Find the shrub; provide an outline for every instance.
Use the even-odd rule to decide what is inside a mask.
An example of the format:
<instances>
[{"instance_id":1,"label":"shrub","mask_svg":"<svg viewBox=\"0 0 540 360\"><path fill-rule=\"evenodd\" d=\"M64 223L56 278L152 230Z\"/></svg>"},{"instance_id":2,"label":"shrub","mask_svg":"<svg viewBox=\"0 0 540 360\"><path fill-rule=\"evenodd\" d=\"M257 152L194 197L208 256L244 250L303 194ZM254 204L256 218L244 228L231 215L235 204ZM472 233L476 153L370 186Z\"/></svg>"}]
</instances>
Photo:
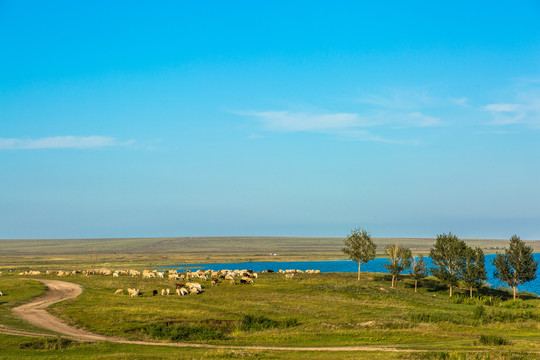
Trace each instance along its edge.
<instances>
[{"instance_id":1,"label":"shrub","mask_svg":"<svg viewBox=\"0 0 540 360\"><path fill-rule=\"evenodd\" d=\"M285 328L297 326L299 325L298 320L294 318L287 318L283 321L279 321L273 320L263 316L248 315L244 315L241 321L240 326L241 331L257 331L270 329L275 328Z\"/></svg>"},{"instance_id":2,"label":"shrub","mask_svg":"<svg viewBox=\"0 0 540 360\"><path fill-rule=\"evenodd\" d=\"M477 319L481 319L485 314L485 308L481 305L477 306L476 305L474 312L474 317Z\"/></svg>"},{"instance_id":3,"label":"shrub","mask_svg":"<svg viewBox=\"0 0 540 360\"><path fill-rule=\"evenodd\" d=\"M451 314L436 312L432 313L422 313L412 314L408 317L410 321L416 323L424 322L425 323L432 323L447 322L457 324L463 324L468 323L462 316L455 314Z\"/></svg>"},{"instance_id":4,"label":"shrub","mask_svg":"<svg viewBox=\"0 0 540 360\"><path fill-rule=\"evenodd\" d=\"M508 340L504 339L504 338L493 335L481 335L479 341L481 344L486 345L494 345L498 346L503 345L508 345Z\"/></svg>"},{"instance_id":5,"label":"shrub","mask_svg":"<svg viewBox=\"0 0 540 360\"><path fill-rule=\"evenodd\" d=\"M157 339L167 339L176 342L190 340L219 340L227 338L221 330L204 325L200 325L178 324L170 326L160 324L156 324L142 329L142 333Z\"/></svg>"},{"instance_id":6,"label":"shrub","mask_svg":"<svg viewBox=\"0 0 540 360\"><path fill-rule=\"evenodd\" d=\"M263 316L248 315L244 315L241 321L240 328L244 331L256 331L269 329L273 328L277 328L279 325L277 321L267 318Z\"/></svg>"},{"instance_id":7,"label":"shrub","mask_svg":"<svg viewBox=\"0 0 540 360\"><path fill-rule=\"evenodd\" d=\"M52 350L59 350L69 348L78 345L79 343L75 341L69 339L61 338L55 338L53 339L41 339L30 341L26 341L19 344L19 349L31 349Z\"/></svg>"}]
</instances>

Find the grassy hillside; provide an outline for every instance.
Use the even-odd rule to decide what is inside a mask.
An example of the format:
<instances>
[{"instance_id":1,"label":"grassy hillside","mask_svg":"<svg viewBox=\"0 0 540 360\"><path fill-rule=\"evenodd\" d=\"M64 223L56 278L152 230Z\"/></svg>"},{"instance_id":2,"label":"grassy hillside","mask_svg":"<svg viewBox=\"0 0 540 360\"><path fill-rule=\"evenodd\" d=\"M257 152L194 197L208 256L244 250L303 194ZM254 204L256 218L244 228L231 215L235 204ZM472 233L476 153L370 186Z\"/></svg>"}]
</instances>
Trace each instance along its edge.
<instances>
[{"instance_id":1,"label":"grassy hillside","mask_svg":"<svg viewBox=\"0 0 540 360\"><path fill-rule=\"evenodd\" d=\"M365 358L376 358L444 359L447 353L456 355L465 354L475 359L536 358L540 355L540 345L537 338L540 327L540 300L535 296L527 296L513 303L509 294L484 288L473 300L468 300L466 290L459 291L449 300L446 288L433 279L421 281L419 292L415 294L412 281L407 279L400 281L396 289L390 288L390 278L383 274L365 274L359 283L354 274L329 273L312 275L298 274L288 281L282 274L262 274L253 285L231 285L225 282L213 288L208 281L201 281L206 290L203 294L183 296L152 296L152 289L174 288L174 281L165 279L145 279L134 277L73 276L62 279L82 284L85 290L79 298L56 304L51 311L69 323L98 333L138 340L194 342L231 346L378 346L395 348L404 352L361 354ZM207 355L211 358L243 357L272 358L317 358L316 353L281 352L276 351L196 349L192 354ZM17 288L15 282L25 284L27 296L34 296L42 289L28 284L33 282L14 275L0 277L0 287ZM65 354L90 354L104 345L72 344ZM144 293L138 298L113 294L117 288L138 287ZM137 346L110 345L110 351L120 351L131 354ZM163 358L183 358L171 349L155 350ZM332 353L332 358L358 358L358 352ZM4 343L5 351L16 351ZM193 349L183 349L183 356L188 353ZM140 354L149 354L144 348ZM4 309L12 305L4 303ZM10 339L8 345L16 340Z\"/></svg>"},{"instance_id":2,"label":"grassy hillside","mask_svg":"<svg viewBox=\"0 0 540 360\"><path fill-rule=\"evenodd\" d=\"M344 257L340 250L343 246L343 238L276 237L187 237L185 238L150 238L116 239L8 239L0 240L0 257L9 257L32 256L55 258L60 260L75 256L89 259L94 252L103 259L118 259L121 255L128 254L137 259L155 255L165 256L169 257L173 255L203 259L208 256L215 259L232 257L253 258L259 259L266 257L273 259L268 255L275 253L282 257L291 257L299 260L308 257L312 260L338 258ZM381 255L386 245L396 241L405 246L409 247L416 253L426 253L431 247L435 240L431 238L373 238ZM471 245L483 248L486 253L500 251L508 244L508 240L492 239L464 239ZM536 251L540 251L540 240L527 241Z\"/></svg>"}]
</instances>

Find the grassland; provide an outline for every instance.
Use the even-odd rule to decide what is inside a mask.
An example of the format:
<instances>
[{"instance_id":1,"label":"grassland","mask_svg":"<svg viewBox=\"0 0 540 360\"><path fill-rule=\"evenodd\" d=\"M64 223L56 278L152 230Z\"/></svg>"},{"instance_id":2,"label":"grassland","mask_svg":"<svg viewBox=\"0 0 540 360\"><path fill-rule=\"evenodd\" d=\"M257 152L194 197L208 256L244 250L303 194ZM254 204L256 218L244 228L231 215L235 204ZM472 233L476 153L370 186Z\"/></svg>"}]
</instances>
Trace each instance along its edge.
<instances>
[{"instance_id":1,"label":"grassland","mask_svg":"<svg viewBox=\"0 0 540 360\"><path fill-rule=\"evenodd\" d=\"M286 358L311 359L382 359L540 359L540 298L527 294L516 302L510 300L510 294L485 288L470 301L466 290L460 290L449 300L447 289L432 278L424 279L415 294L412 280L405 278L392 290L388 276L383 274L365 274L359 283L355 274L298 274L289 281L279 274L262 274L253 285L231 285L225 282L214 288L208 282L202 282L206 292L199 295L183 296L152 296L152 289L174 288L174 282L166 279L143 279L139 277L73 276L68 277L40 276L78 283L85 287L81 297L54 305L50 311L68 323L97 333L129 339L162 342L178 341L207 344L224 348L181 348L105 343L83 343L58 339L32 338L0 334L0 359L29 358L58 359L70 358L85 359L220 359L243 358L278 359ZM343 258L341 253L342 239L289 238L247 238L185 239L73 240L68 247L61 240L33 240L1 241L0 289L7 295L0 298L0 326L26 331L45 332L13 317L9 309L44 292L44 286L6 269L83 269L91 267L96 246L96 267L126 268L146 268L179 260L185 262L240 261L250 258L256 260L290 260ZM359 352L283 351L239 348L243 346L329 347L359 346L392 347L398 352L365 351ZM415 249L416 253L427 252L434 239L401 239L400 243ZM144 294L137 298L113 294L117 288L138 287ZM501 248L507 245L507 241L469 240L475 246ZM395 239L376 239L380 247ZM280 254L270 258L269 252Z\"/></svg>"},{"instance_id":2,"label":"grassland","mask_svg":"<svg viewBox=\"0 0 540 360\"><path fill-rule=\"evenodd\" d=\"M95 259L102 266L117 266L148 267L149 262L153 265L169 265L176 262L181 263L242 262L249 259L256 261L281 261L328 260L344 258L341 248L343 247L343 238L275 237L187 237L185 238L145 238L123 239L10 239L0 240L0 271L11 267L43 269L53 266L89 267ZM378 247L378 255L383 256L385 245L396 241L405 246L411 248L414 254L427 254L435 241L431 238L373 238ZM483 248L485 253L500 252L508 244L508 240L492 239L464 239L470 246ZM540 240L532 240L527 242L536 252L540 252Z\"/></svg>"},{"instance_id":3,"label":"grassland","mask_svg":"<svg viewBox=\"0 0 540 360\"><path fill-rule=\"evenodd\" d=\"M163 279L145 279L128 277L76 276L62 279L82 284L86 290L79 298L54 305L51 312L71 324L97 333L137 340L190 342L229 346L357 346L361 345L397 348L405 351L396 353L384 353L384 358L425 358L427 353L446 353L498 357L503 353L520 358L537 358L540 354L540 346L537 339L540 328L540 300L532 295L513 303L508 294L486 289L472 301L465 296L466 290L449 300L446 289L433 279L427 279L420 284L419 292L415 293L410 280L401 281L396 289L389 288L389 278L383 274L365 274L361 282L356 281L355 274L297 274L291 281L278 274L261 275L254 285L235 286L224 283L212 288L208 282L202 282L206 289L203 294L190 296L152 296L151 290L174 286L174 282ZM266 351L245 349L184 349L196 358L195 354L209 354L210 358L226 358L234 353L263 358L315 358L299 352ZM0 277L0 288L23 286L23 295L29 298L44 290L33 281L14 276ZM90 355L105 345L74 343L66 348L66 354L81 351ZM139 287L144 294L136 299L126 295L114 295L114 290L128 287ZM123 345L109 345L110 352L122 351L126 357L134 349ZM493 344L480 342L481 337L502 340L504 344L493 349ZM354 358L354 352L332 353L332 358ZM179 358L173 350L163 349L163 358ZM31 347L22 349L10 348L16 352L48 352ZM176 329L180 337L170 338L162 329ZM9 344L20 344L22 340L13 339L3 345L4 351ZM4 312L14 303L3 303L2 308ZM246 322L246 317L265 320ZM412 353L404 350L420 350L426 352ZM10 327L21 325L13 322Z\"/></svg>"}]
</instances>

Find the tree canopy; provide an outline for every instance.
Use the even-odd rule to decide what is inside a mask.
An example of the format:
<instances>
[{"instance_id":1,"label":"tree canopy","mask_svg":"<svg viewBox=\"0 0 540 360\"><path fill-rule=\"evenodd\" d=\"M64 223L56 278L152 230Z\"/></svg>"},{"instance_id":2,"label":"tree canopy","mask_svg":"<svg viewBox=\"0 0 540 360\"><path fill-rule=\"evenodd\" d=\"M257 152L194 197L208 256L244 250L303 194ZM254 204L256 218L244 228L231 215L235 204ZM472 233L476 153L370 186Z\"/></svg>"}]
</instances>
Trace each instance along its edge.
<instances>
[{"instance_id":1,"label":"tree canopy","mask_svg":"<svg viewBox=\"0 0 540 360\"><path fill-rule=\"evenodd\" d=\"M412 255L410 249L394 243L395 244L390 244L386 247L385 252L388 257L388 264L382 264L392 275L392 287L394 287L394 283L397 283L398 277L402 272L410 267Z\"/></svg>"},{"instance_id":2,"label":"tree canopy","mask_svg":"<svg viewBox=\"0 0 540 360\"><path fill-rule=\"evenodd\" d=\"M376 250L376 245L373 241L370 234L365 230L361 228L356 228L358 229L353 229L344 241L345 247L341 250L352 260L359 264L358 271L358 279L360 281L361 265L375 258Z\"/></svg>"},{"instance_id":3,"label":"tree canopy","mask_svg":"<svg viewBox=\"0 0 540 360\"><path fill-rule=\"evenodd\" d=\"M450 298L452 295L452 289L459 284L460 277L465 266L465 258L467 246L463 240L461 240L450 232L448 235L446 234L437 235L436 241L433 247L430 251L430 256L434 265L430 270L431 274L439 279L449 287Z\"/></svg>"},{"instance_id":4,"label":"tree canopy","mask_svg":"<svg viewBox=\"0 0 540 360\"><path fill-rule=\"evenodd\" d=\"M424 258L421 254L418 258L413 258L411 264L411 268L409 272L411 276L415 279L415 293L417 290L417 286L418 280L425 278L428 274L427 264L425 263Z\"/></svg>"},{"instance_id":5,"label":"tree canopy","mask_svg":"<svg viewBox=\"0 0 540 360\"><path fill-rule=\"evenodd\" d=\"M505 254L497 254L492 264L495 266L494 275L496 278L504 282L513 288L513 296L515 301L516 295L516 290L517 286L530 281L536 279L536 273L538 266L538 262L534 260L532 253L533 253L533 248L526 245L524 241L520 239L517 235L513 235L510 239L509 248L505 250Z\"/></svg>"},{"instance_id":6,"label":"tree canopy","mask_svg":"<svg viewBox=\"0 0 540 360\"><path fill-rule=\"evenodd\" d=\"M477 247L478 248L473 249L467 246L465 253L465 262L463 271L462 275L462 279L463 283L469 287L470 291L470 297L472 297L473 289L477 289L481 287L487 279L486 271L485 266L485 259L484 254L482 249Z\"/></svg>"}]
</instances>

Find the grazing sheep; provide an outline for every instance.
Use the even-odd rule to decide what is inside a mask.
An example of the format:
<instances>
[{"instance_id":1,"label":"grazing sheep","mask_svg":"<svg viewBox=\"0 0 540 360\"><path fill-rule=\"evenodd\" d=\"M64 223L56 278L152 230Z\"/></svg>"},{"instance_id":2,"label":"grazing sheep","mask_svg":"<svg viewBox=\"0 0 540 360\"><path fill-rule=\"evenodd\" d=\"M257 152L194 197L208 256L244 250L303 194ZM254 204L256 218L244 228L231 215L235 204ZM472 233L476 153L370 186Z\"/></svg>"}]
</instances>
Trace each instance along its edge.
<instances>
[{"instance_id":1,"label":"grazing sheep","mask_svg":"<svg viewBox=\"0 0 540 360\"><path fill-rule=\"evenodd\" d=\"M236 285L237 284L234 278L231 278L230 281L231 286L232 285Z\"/></svg>"},{"instance_id":2,"label":"grazing sheep","mask_svg":"<svg viewBox=\"0 0 540 360\"><path fill-rule=\"evenodd\" d=\"M170 290L168 287L166 290L166 294L169 295L170 295Z\"/></svg>"},{"instance_id":3,"label":"grazing sheep","mask_svg":"<svg viewBox=\"0 0 540 360\"><path fill-rule=\"evenodd\" d=\"M165 289L161 289L161 296L164 296L165 294Z\"/></svg>"},{"instance_id":4,"label":"grazing sheep","mask_svg":"<svg viewBox=\"0 0 540 360\"><path fill-rule=\"evenodd\" d=\"M119 277L119 274L115 272L115 274L114 272L112 276L115 277Z\"/></svg>"},{"instance_id":5,"label":"grazing sheep","mask_svg":"<svg viewBox=\"0 0 540 360\"><path fill-rule=\"evenodd\" d=\"M285 278L288 279L292 279L292 277L296 274L292 273L287 273L289 274L285 274Z\"/></svg>"},{"instance_id":6,"label":"grazing sheep","mask_svg":"<svg viewBox=\"0 0 540 360\"><path fill-rule=\"evenodd\" d=\"M154 297L155 296L158 294L158 291L154 289L152 293Z\"/></svg>"},{"instance_id":7,"label":"grazing sheep","mask_svg":"<svg viewBox=\"0 0 540 360\"><path fill-rule=\"evenodd\" d=\"M177 292L178 296L183 296L189 294L189 291L184 287L176 289L176 294Z\"/></svg>"},{"instance_id":8,"label":"grazing sheep","mask_svg":"<svg viewBox=\"0 0 540 360\"><path fill-rule=\"evenodd\" d=\"M3 296L3 294L1 290L0 292L0 296Z\"/></svg>"},{"instance_id":9,"label":"grazing sheep","mask_svg":"<svg viewBox=\"0 0 540 360\"><path fill-rule=\"evenodd\" d=\"M223 278L225 278L225 280L234 280L234 279L232 275L227 275Z\"/></svg>"},{"instance_id":10,"label":"grazing sheep","mask_svg":"<svg viewBox=\"0 0 540 360\"><path fill-rule=\"evenodd\" d=\"M200 283L186 283L186 285L185 286L191 289L195 288L200 292L202 291L202 287Z\"/></svg>"},{"instance_id":11,"label":"grazing sheep","mask_svg":"<svg viewBox=\"0 0 540 360\"><path fill-rule=\"evenodd\" d=\"M252 284L254 283L252 279L249 277L243 276L240 281L241 284Z\"/></svg>"},{"instance_id":12,"label":"grazing sheep","mask_svg":"<svg viewBox=\"0 0 540 360\"><path fill-rule=\"evenodd\" d=\"M123 294L123 289L117 289L115 292L115 294Z\"/></svg>"},{"instance_id":13,"label":"grazing sheep","mask_svg":"<svg viewBox=\"0 0 540 360\"><path fill-rule=\"evenodd\" d=\"M220 281L216 278L213 278L211 281L211 286L217 286L219 282Z\"/></svg>"},{"instance_id":14,"label":"grazing sheep","mask_svg":"<svg viewBox=\"0 0 540 360\"><path fill-rule=\"evenodd\" d=\"M140 295L139 289L132 289L128 288L127 291L128 289L128 295L129 293L131 297L138 297L136 296Z\"/></svg>"}]
</instances>

